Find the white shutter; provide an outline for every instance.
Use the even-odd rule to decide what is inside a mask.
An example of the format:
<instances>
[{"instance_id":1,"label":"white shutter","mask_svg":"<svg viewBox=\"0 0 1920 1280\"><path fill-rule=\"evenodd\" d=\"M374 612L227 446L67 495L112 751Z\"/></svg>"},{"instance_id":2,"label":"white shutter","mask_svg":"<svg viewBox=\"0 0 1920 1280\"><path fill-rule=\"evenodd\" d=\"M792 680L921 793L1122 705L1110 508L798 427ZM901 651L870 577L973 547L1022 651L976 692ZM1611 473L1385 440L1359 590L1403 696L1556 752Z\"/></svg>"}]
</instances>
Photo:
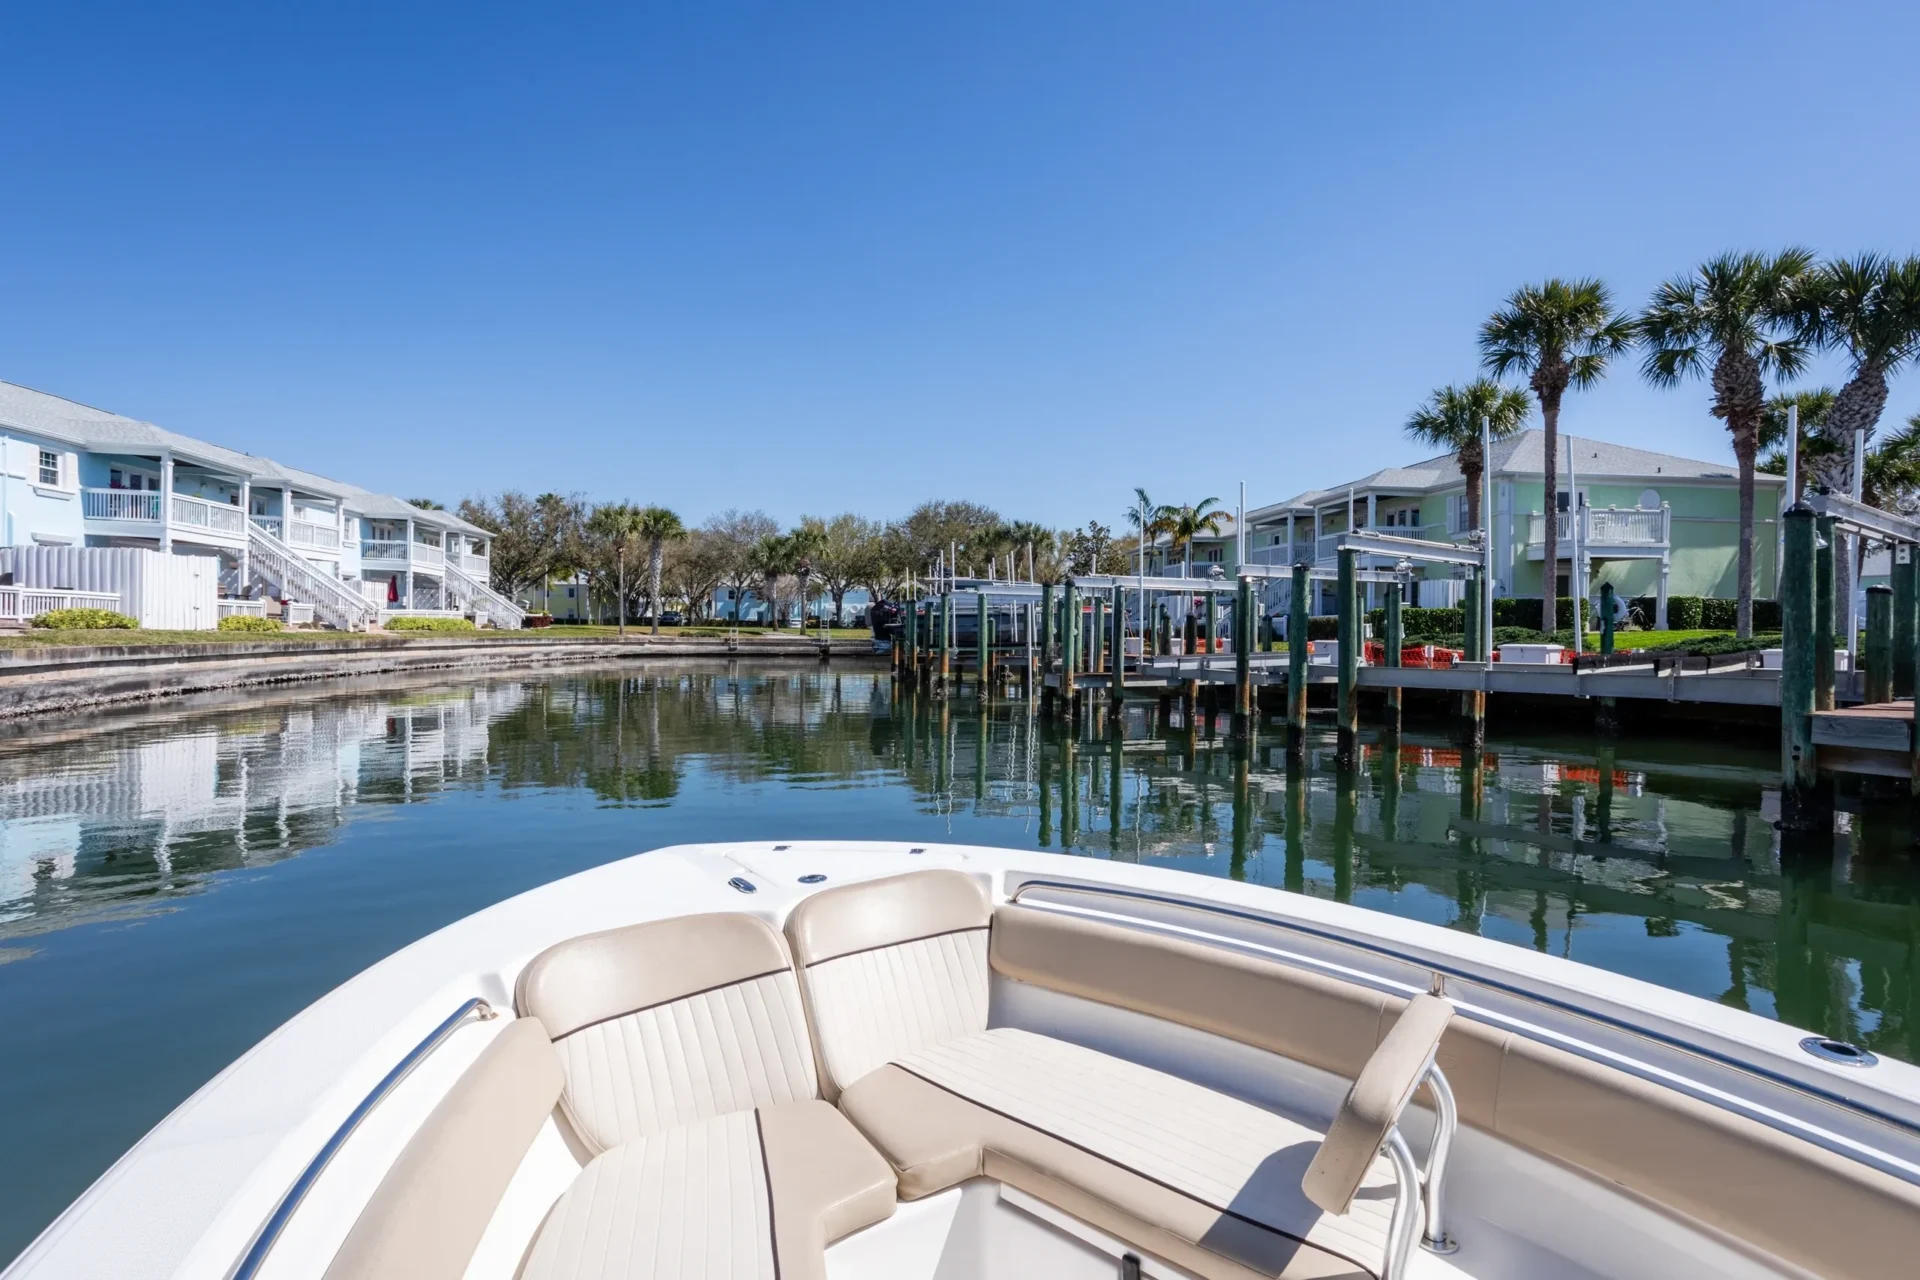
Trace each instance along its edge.
<instances>
[{"instance_id":1,"label":"white shutter","mask_svg":"<svg viewBox=\"0 0 1920 1280\"><path fill-rule=\"evenodd\" d=\"M37 474L38 445L7 436L4 446L6 475L27 480Z\"/></svg>"}]
</instances>

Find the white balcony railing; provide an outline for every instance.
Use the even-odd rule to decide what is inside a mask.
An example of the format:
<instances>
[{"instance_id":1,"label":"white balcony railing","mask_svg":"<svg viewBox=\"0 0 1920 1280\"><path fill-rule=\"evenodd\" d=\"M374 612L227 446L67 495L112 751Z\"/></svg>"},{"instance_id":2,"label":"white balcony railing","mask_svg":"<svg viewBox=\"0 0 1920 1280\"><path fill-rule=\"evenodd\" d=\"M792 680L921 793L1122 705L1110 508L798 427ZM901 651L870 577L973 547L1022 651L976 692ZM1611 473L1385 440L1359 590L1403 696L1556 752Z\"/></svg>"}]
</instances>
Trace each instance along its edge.
<instances>
[{"instance_id":1,"label":"white balcony railing","mask_svg":"<svg viewBox=\"0 0 1920 1280\"><path fill-rule=\"evenodd\" d=\"M280 538L284 535L281 518L261 515L254 515L249 518L253 525L276 538Z\"/></svg>"},{"instance_id":2,"label":"white balcony railing","mask_svg":"<svg viewBox=\"0 0 1920 1280\"><path fill-rule=\"evenodd\" d=\"M82 491L83 517L90 520L111 520L148 521L158 524L161 518L160 495L157 491L134 491L110 489L89 488Z\"/></svg>"},{"instance_id":3,"label":"white balcony railing","mask_svg":"<svg viewBox=\"0 0 1920 1280\"><path fill-rule=\"evenodd\" d=\"M244 534L245 519L239 509L232 505L212 503L202 499L175 494L172 497L172 519L175 526L236 535Z\"/></svg>"},{"instance_id":4,"label":"white balcony railing","mask_svg":"<svg viewBox=\"0 0 1920 1280\"><path fill-rule=\"evenodd\" d=\"M0 621L24 622L49 611L77 608L92 608L119 611L122 603L118 594L46 589L18 586L0 586ZM101 633L104 642L110 642L112 631Z\"/></svg>"},{"instance_id":5,"label":"white balcony railing","mask_svg":"<svg viewBox=\"0 0 1920 1280\"><path fill-rule=\"evenodd\" d=\"M289 526L289 536L285 539L292 545L336 550L340 545L339 532L335 526L325 525L294 519Z\"/></svg>"},{"instance_id":6,"label":"white balcony railing","mask_svg":"<svg viewBox=\"0 0 1920 1280\"><path fill-rule=\"evenodd\" d=\"M490 579L490 560L489 556L466 553L460 557L458 568L481 583L487 583Z\"/></svg>"},{"instance_id":7,"label":"white balcony railing","mask_svg":"<svg viewBox=\"0 0 1920 1280\"><path fill-rule=\"evenodd\" d=\"M361 546L361 556L363 561L386 562L404 564L408 559L408 543L404 540L363 540Z\"/></svg>"},{"instance_id":8,"label":"white balcony railing","mask_svg":"<svg viewBox=\"0 0 1920 1280\"><path fill-rule=\"evenodd\" d=\"M1669 507L1663 506L1656 508L1581 508L1580 542L1584 546L1630 546L1658 547L1669 544ZM1556 516L1556 537L1562 554L1569 554L1573 528L1570 513L1562 512ZM1529 513L1528 546L1541 547L1545 539L1545 517L1543 513Z\"/></svg>"},{"instance_id":9,"label":"white balcony railing","mask_svg":"<svg viewBox=\"0 0 1920 1280\"><path fill-rule=\"evenodd\" d=\"M433 565L440 565L444 563L444 555L442 550L439 546L420 542L416 539L412 546L412 562Z\"/></svg>"},{"instance_id":10,"label":"white balcony railing","mask_svg":"<svg viewBox=\"0 0 1920 1280\"><path fill-rule=\"evenodd\" d=\"M259 599L221 598L216 601L217 618L223 618L236 616L265 618L265 601Z\"/></svg>"}]
</instances>

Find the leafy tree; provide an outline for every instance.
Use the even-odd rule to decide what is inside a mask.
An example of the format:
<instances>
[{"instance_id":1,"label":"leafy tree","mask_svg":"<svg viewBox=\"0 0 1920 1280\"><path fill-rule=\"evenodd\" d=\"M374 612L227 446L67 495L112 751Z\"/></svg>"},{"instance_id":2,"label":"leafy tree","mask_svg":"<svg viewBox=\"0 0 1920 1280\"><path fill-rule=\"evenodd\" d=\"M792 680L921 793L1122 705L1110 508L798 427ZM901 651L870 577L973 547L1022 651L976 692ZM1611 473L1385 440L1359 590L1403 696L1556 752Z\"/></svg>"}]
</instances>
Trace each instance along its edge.
<instances>
[{"instance_id":1,"label":"leafy tree","mask_svg":"<svg viewBox=\"0 0 1920 1280\"><path fill-rule=\"evenodd\" d=\"M1135 487L1135 501L1126 514L1126 523L1135 530L1141 542L1148 546L1155 544L1159 538L1170 533L1170 522L1175 508L1154 502L1145 487Z\"/></svg>"},{"instance_id":2,"label":"leafy tree","mask_svg":"<svg viewBox=\"0 0 1920 1280\"><path fill-rule=\"evenodd\" d=\"M1868 451L1862 470L1862 500L1871 506L1908 516L1920 511L1920 413L1915 413L1901 429L1881 440Z\"/></svg>"},{"instance_id":3,"label":"leafy tree","mask_svg":"<svg viewBox=\"0 0 1920 1280\"><path fill-rule=\"evenodd\" d=\"M1068 531L1062 537L1061 553L1064 559L1066 572L1071 575L1112 574L1126 574L1134 568L1131 558L1131 548L1115 538L1112 529L1091 519L1084 528Z\"/></svg>"},{"instance_id":4,"label":"leafy tree","mask_svg":"<svg viewBox=\"0 0 1920 1280\"><path fill-rule=\"evenodd\" d=\"M1007 528L1016 562L1016 578L1026 575L1030 561L1037 567L1039 559L1048 553L1056 539L1055 532L1036 521L1018 520L1009 524Z\"/></svg>"},{"instance_id":5,"label":"leafy tree","mask_svg":"<svg viewBox=\"0 0 1920 1280\"><path fill-rule=\"evenodd\" d=\"M651 635L659 635L661 603L661 589L667 545L685 539L687 531L679 516L667 507L653 505L642 509L636 514L635 533L647 543L649 571L649 612L651 620Z\"/></svg>"},{"instance_id":6,"label":"leafy tree","mask_svg":"<svg viewBox=\"0 0 1920 1280\"><path fill-rule=\"evenodd\" d=\"M1765 409L1765 376L1771 372L1791 378L1805 366L1810 348L1803 330L1796 328L1801 282L1813 265L1812 253L1791 247L1775 255L1750 252L1725 253L1659 287L1637 321L1638 333L1647 350L1642 372L1654 385L1671 386L1692 375L1710 375L1714 395L1712 413L1727 425L1739 469L1739 522L1737 636L1751 636L1754 554L1754 476L1760 429Z\"/></svg>"},{"instance_id":7,"label":"leafy tree","mask_svg":"<svg viewBox=\"0 0 1920 1280\"><path fill-rule=\"evenodd\" d=\"M460 503L458 515L493 534L490 558L490 586L510 597L539 586L561 570L567 544L585 518L584 505L579 497L547 493L534 497L510 489L493 498L467 498Z\"/></svg>"},{"instance_id":8,"label":"leafy tree","mask_svg":"<svg viewBox=\"0 0 1920 1280\"><path fill-rule=\"evenodd\" d=\"M1481 423L1487 423L1490 440L1497 441L1510 437L1523 428L1532 406L1524 393L1482 377L1461 386L1447 385L1436 390L1427 402L1412 412L1403 430L1414 441L1453 453L1465 483L1468 528L1480 530L1480 507L1482 479L1487 462L1481 447Z\"/></svg>"},{"instance_id":9,"label":"leafy tree","mask_svg":"<svg viewBox=\"0 0 1920 1280\"><path fill-rule=\"evenodd\" d=\"M704 619L711 615L714 593L724 581L727 571L727 550L723 541L706 528L693 530L685 539L668 546L665 574L668 594L687 600L690 617Z\"/></svg>"},{"instance_id":10,"label":"leafy tree","mask_svg":"<svg viewBox=\"0 0 1920 1280\"><path fill-rule=\"evenodd\" d=\"M1799 319L1808 338L1822 347L1844 353L1851 373L1835 397L1821 428L1829 447L1816 455L1814 473L1826 491L1845 494L1851 491L1854 439L1857 430L1870 442L1889 395L1888 378L1903 366L1920 358L1920 256L1899 261L1873 254L1825 262L1798 280Z\"/></svg>"},{"instance_id":11,"label":"leafy tree","mask_svg":"<svg viewBox=\"0 0 1920 1280\"><path fill-rule=\"evenodd\" d=\"M841 618L845 597L850 590L881 575L882 549L886 532L884 524L850 513L844 513L828 519L804 517L801 526L818 532L818 541L812 557L814 576L831 597L835 621ZM882 593L870 587L876 600Z\"/></svg>"},{"instance_id":12,"label":"leafy tree","mask_svg":"<svg viewBox=\"0 0 1920 1280\"><path fill-rule=\"evenodd\" d=\"M937 558L949 557L954 547L971 549L978 534L1002 523L998 513L985 505L964 501L937 500L922 503L897 524L899 536L910 558L907 563L918 573L926 573ZM961 564L965 566L967 558L963 549L960 556Z\"/></svg>"},{"instance_id":13,"label":"leafy tree","mask_svg":"<svg viewBox=\"0 0 1920 1280\"><path fill-rule=\"evenodd\" d=\"M1558 508L1559 415L1566 390L1590 388L1603 377L1608 361L1628 348L1634 335L1631 320L1615 311L1607 287L1598 279L1553 279L1520 288L1482 326L1479 337L1483 365L1496 376L1523 371L1542 411L1545 495L1543 608L1550 617L1557 592L1558 539L1556 515Z\"/></svg>"},{"instance_id":14,"label":"leafy tree","mask_svg":"<svg viewBox=\"0 0 1920 1280\"><path fill-rule=\"evenodd\" d=\"M761 510L744 511L729 509L707 521L703 528L714 540L725 569L721 581L731 594L736 622L745 597L761 577L758 554L762 540L778 534L778 523Z\"/></svg>"},{"instance_id":15,"label":"leafy tree","mask_svg":"<svg viewBox=\"0 0 1920 1280\"><path fill-rule=\"evenodd\" d=\"M626 567L629 550L645 538L643 510L631 504L622 502L602 505L594 509L587 523L589 532L610 550L617 574L619 607L618 614L619 635L624 638L630 599L626 588Z\"/></svg>"}]
</instances>

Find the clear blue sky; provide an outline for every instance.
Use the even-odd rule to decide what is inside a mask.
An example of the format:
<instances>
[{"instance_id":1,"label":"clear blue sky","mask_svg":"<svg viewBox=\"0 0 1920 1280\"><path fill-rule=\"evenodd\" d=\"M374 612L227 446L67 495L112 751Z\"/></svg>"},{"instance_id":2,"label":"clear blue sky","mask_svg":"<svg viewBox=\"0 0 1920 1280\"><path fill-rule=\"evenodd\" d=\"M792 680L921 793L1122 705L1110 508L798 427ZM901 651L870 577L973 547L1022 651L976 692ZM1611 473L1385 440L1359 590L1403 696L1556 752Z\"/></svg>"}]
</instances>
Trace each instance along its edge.
<instances>
[{"instance_id":1,"label":"clear blue sky","mask_svg":"<svg viewBox=\"0 0 1920 1280\"><path fill-rule=\"evenodd\" d=\"M1256 503L1416 456L1399 425L1431 387L1475 373L1474 327L1512 286L1550 274L1598 274L1636 306L1660 279L1727 247L1920 251L1920 5L1305 5L1024 3L611 5L605 13L523 5L13 5L1 23L0 376L401 494L457 498L509 486L670 503L692 520L727 506L897 514L924 496L966 497L1057 524L1117 516L1135 483L1170 501L1248 491ZM1703 385L1656 393L1628 365L1565 413L1566 429L1695 456L1730 457ZM1920 373L1896 383L1888 417L1920 410Z\"/></svg>"}]
</instances>

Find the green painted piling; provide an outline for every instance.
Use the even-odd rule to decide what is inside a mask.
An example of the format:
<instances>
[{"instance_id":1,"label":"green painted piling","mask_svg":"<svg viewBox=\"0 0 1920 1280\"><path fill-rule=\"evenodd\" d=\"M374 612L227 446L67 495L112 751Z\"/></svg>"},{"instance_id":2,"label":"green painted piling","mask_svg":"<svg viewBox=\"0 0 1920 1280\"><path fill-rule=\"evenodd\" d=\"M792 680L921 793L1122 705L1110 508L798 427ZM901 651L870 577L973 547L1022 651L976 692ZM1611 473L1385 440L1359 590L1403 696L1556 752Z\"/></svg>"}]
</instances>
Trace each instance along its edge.
<instances>
[{"instance_id":1,"label":"green painted piling","mask_svg":"<svg viewBox=\"0 0 1920 1280\"><path fill-rule=\"evenodd\" d=\"M1060 690L1070 716L1077 715L1078 710L1075 686L1075 671L1079 659L1081 623L1078 590L1070 578L1066 583L1063 594L1062 643L1063 657Z\"/></svg>"},{"instance_id":2,"label":"green painted piling","mask_svg":"<svg viewBox=\"0 0 1920 1280\"><path fill-rule=\"evenodd\" d=\"M1106 630L1106 597L1095 595L1091 603L1091 622L1089 640L1089 658L1087 668L1088 672L1099 673L1105 668Z\"/></svg>"},{"instance_id":3,"label":"green painted piling","mask_svg":"<svg viewBox=\"0 0 1920 1280\"><path fill-rule=\"evenodd\" d=\"M1338 660L1337 708L1337 760L1343 767L1351 767L1357 754L1358 671L1362 641L1359 617L1355 560L1356 554L1351 548L1339 551L1337 574Z\"/></svg>"},{"instance_id":4,"label":"green painted piling","mask_svg":"<svg viewBox=\"0 0 1920 1280\"><path fill-rule=\"evenodd\" d=\"M1306 728L1309 627L1310 608L1308 567L1304 561L1293 565L1288 632L1289 655L1287 695L1288 751L1296 756L1304 753Z\"/></svg>"},{"instance_id":5,"label":"green painted piling","mask_svg":"<svg viewBox=\"0 0 1920 1280\"><path fill-rule=\"evenodd\" d=\"M976 693L983 701L990 696L991 634L990 601L986 593L982 590L976 596Z\"/></svg>"},{"instance_id":6,"label":"green painted piling","mask_svg":"<svg viewBox=\"0 0 1920 1280\"><path fill-rule=\"evenodd\" d=\"M1820 805L1816 759L1812 736L1816 669L1815 517L1809 507L1797 503L1784 514L1782 579L1782 667L1781 688L1782 768L1781 825L1786 830L1813 831L1832 821ZM1830 663L1831 643L1824 648Z\"/></svg>"},{"instance_id":7,"label":"green painted piling","mask_svg":"<svg viewBox=\"0 0 1920 1280\"><path fill-rule=\"evenodd\" d=\"M1892 672L1894 697L1912 697L1915 692L1915 644L1920 641L1920 616L1915 611L1920 605L1920 567L1911 544L1899 543L1894 546L1891 578L1892 588Z\"/></svg>"},{"instance_id":8,"label":"green painted piling","mask_svg":"<svg viewBox=\"0 0 1920 1280\"><path fill-rule=\"evenodd\" d=\"M938 628L938 676L942 692L946 689L951 676L952 624L952 593L943 593L940 599L940 612Z\"/></svg>"},{"instance_id":9,"label":"green painted piling","mask_svg":"<svg viewBox=\"0 0 1920 1280\"><path fill-rule=\"evenodd\" d=\"M1889 586L1875 585L1866 590L1867 610L1865 644L1865 701L1870 704L1891 702L1893 697L1893 591Z\"/></svg>"},{"instance_id":10,"label":"green painted piling","mask_svg":"<svg viewBox=\"0 0 1920 1280\"><path fill-rule=\"evenodd\" d=\"M1056 609L1053 584L1043 584L1039 618L1040 632L1040 649L1038 659L1038 678L1042 684L1041 699L1041 708L1043 716L1051 715L1055 708L1055 691L1046 685L1046 677L1052 670L1056 631L1055 627Z\"/></svg>"},{"instance_id":11,"label":"green painted piling","mask_svg":"<svg viewBox=\"0 0 1920 1280\"><path fill-rule=\"evenodd\" d=\"M1464 631L1463 636L1463 652L1467 661L1481 661L1479 649L1479 633L1481 629L1481 611L1479 601L1479 584L1477 575L1470 574L1464 584L1462 602Z\"/></svg>"},{"instance_id":12,"label":"green painted piling","mask_svg":"<svg viewBox=\"0 0 1920 1280\"><path fill-rule=\"evenodd\" d=\"M1237 583L1233 615L1234 625L1233 646L1235 659L1236 687L1234 730L1238 736L1250 736L1253 725L1253 689L1251 662L1255 626L1252 583L1250 579L1240 578Z\"/></svg>"},{"instance_id":13,"label":"green painted piling","mask_svg":"<svg viewBox=\"0 0 1920 1280\"><path fill-rule=\"evenodd\" d=\"M1836 521L1833 516L1817 517L1811 596L1814 697L1814 710L1835 710L1835 660L1836 636L1835 561L1838 544Z\"/></svg>"},{"instance_id":14,"label":"green painted piling","mask_svg":"<svg viewBox=\"0 0 1920 1280\"><path fill-rule=\"evenodd\" d=\"M1402 664L1402 651L1404 647L1403 590L1402 584L1395 582L1387 585L1384 603L1384 666L1398 669ZM1401 687L1395 686L1386 690L1385 703L1388 725L1396 731L1401 727L1403 698Z\"/></svg>"},{"instance_id":15,"label":"green painted piling","mask_svg":"<svg viewBox=\"0 0 1920 1280\"><path fill-rule=\"evenodd\" d=\"M1207 591L1204 596L1205 623L1204 632L1207 654L1218 652L1217 619L1216 601L1212 591Z\"/></svg>"},{"instance_id":16,"label":"green painted piling","mask_svg":"<svg viewBox=\"0 0 1920 1280\"><path fill-rule=\"evenodd\" d=\"M920 606L918 601L910 601L903 620L904 624L902 643L901 669L904 675L911 678L917 665L918 615Z\"/></svg>"},{"instance_id":17,"label":"green painted piling","mask_svg":"<svg viewBox=\"0 0 1920 1280\"><path fill-rule=\"evenodd\" d=\"M1125 588L1117 584L1112 588L1111 614L1112 637L1111 642L1109 697L1112 711L1116 718L1115 733L1120 731L1117 719L1124 702L1127 627L1126 623Z\"/></svg>"},{"instance_id":18,"label":"green painted piling","mask_svg":"<svg viewBox=\"0 0 1920 1280\"><path fill-rule=\"evenodd\" d=\"M1601 585L1600 652L1603 657L1614 653L1615 641L1614 621L1615 609L1615 589L1611 581Z\"/></svg>"}]
</instances>

